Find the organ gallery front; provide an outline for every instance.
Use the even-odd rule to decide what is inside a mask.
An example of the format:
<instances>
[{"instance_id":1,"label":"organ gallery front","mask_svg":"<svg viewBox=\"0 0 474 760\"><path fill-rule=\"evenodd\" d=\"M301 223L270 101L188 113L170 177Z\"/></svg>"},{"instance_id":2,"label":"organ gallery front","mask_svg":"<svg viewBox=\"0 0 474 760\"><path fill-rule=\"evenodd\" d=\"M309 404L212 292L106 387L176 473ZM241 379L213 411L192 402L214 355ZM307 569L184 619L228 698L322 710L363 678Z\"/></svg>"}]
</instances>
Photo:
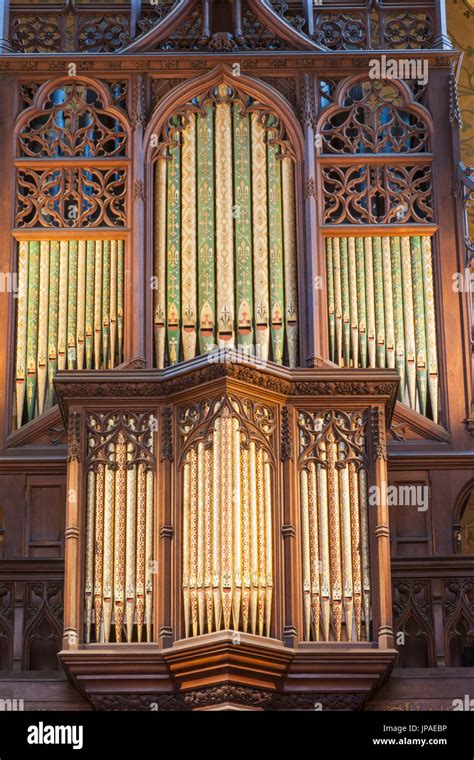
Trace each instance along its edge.
<instances>
[{"instance_id":1,"label":"organ gallery front","mask_svg":"<svg viewBox=\"0 0 474 760\"><path fill-rule=\"evenodd\" d=\"M470 283L472 248L469 230L473 177L461 154L460 53L449 37L443 0L424 3L277 3L267 0L146 2L26 4L6 2L0 36L2 222L0 252L2 284L0 507L0 680L32 709L167 710L226 709L288 710L340 709L447 709L474 669L472 315L470 288L453 288L458 273Z\"/></svg>"}]
</instances>

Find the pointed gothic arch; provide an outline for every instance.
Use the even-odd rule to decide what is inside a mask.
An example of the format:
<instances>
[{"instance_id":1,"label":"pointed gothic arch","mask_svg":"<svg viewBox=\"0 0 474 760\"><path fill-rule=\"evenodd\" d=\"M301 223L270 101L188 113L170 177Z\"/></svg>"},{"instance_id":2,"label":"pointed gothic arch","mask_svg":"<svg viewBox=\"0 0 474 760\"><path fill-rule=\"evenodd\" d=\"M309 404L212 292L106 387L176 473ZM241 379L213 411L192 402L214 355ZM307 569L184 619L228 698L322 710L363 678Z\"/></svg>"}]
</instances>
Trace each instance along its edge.
<instances>
[{"instance_id":1,"label":"pointed gothic arch","mask_svg":"<svg viewBox=\"0 0 474 760\"><path fill-rule=\"evenodd\" d=\"M230 66L224 65L203 76L179 86L165 97L151 117L144 136L144 150L146 167L147 201L147 222L149 271L154 274L158 293L154 293L155 355L157 366L163 366L166 361L172 363L211 350L210 346L224 347L227 340L236 340L245 352L247 345L253 346L251 352L262 351L263 359L269 355L276 361L296 365L302 355L302 339L297 327L302 321L303 311L306 307L303 288L304 264L299 253L302 243L298 236L299 222L302 214L300 193L303 152L303 136L294 111L284 98L272 88L245 75L235 76ZM248 251L250 257L247 274L243 275L249 281L248 294L227 296L232 302L229 309L229 329L224 329L222 320L214 314L214 308L209 306L207 298L202 297L205 305L200 311L202 317L211 327L205 330L202 322L198 351L196 345L197 313L193 307L187 310L189 318L179 314L184 307L177 297L175 305L165 307L164 295L159 283L164 281L166 268L164 261L172 241L162 238L158 244L156 221L153 231L152 197L155 205L155 214L162 213L161 229L170 224L164 204L157 200L157 163L162 158L162 170L171 165L169 149L173 142L172 133L185 135L185 126L189 121L187 114L191 114L193 135L192 140L196 139L196 125L203 117L210 102L214 102L213 108L222 109L221 99L224 89L232 112L228 114L228 126L237 119L236 103L239 103L238 111L247 122L249 133L244 139L248 161L253 154L250 148L257 129L260 129L263 147L264 195L266 204L270 190L266 183L266 162L273 160L269 153L275 150L276 169L275 180L278 186L279 208L275 212L275 250L281 250L279 273L275 273L271 264L262 282L263 289L270 287L269 306L273 318L265 307L260 308L261 320L257 323L257 307L252 300L257 281L257 266L253 258L257 249L257 233L249 218L256 213L255 200L247 198L248 206L242 212L249 215L245 234L240 232L240 219L234 222L229 217L227 232L213 250L212 257L218 256L220 251L232 249L235 240L236 252L246 237L249 244ZM236 165L231 169L232 151L229 147L229 155L227 199L232 199L224 203L227 215L235 207L237 195L236 184L237 180ZM199 202L195 209L188 207L193 231L186 244L194 261L199 209ZM169 327L173 324L179 348L175 354L171 347ZM269 246L262 255L264 259L273 256L273 244L271 236L262 246ZM191 173L196 171L196 155L193 148L192 166ZM195 282L196 268L193 262L191 266L191 281ZM188 173L188 181L192 194L197 191ZM216 214L216 235L219 235L220 215ZM272 337L271 349L268 355L267 340L270 333ZM174 274L179 281L178 291L182 286L178 269ZM220 161L216 151L212 156L212 160ZM288 252L294 262L290 263L284 250ZM181 127L177 127L175 119L181 119ZM183 343L177 337L182 330ZM218 205L219 190L214 201ZM156 245L160 246L161 254L157 253ZM264 348L254 348L262 343ZM209 334L207 339L203 338L204 333ZM249 123L254 124L253 133ZM268 276L270 285L265 281ZM266 205L263 214L267 214Z\"/></svg>"}]
</instances>

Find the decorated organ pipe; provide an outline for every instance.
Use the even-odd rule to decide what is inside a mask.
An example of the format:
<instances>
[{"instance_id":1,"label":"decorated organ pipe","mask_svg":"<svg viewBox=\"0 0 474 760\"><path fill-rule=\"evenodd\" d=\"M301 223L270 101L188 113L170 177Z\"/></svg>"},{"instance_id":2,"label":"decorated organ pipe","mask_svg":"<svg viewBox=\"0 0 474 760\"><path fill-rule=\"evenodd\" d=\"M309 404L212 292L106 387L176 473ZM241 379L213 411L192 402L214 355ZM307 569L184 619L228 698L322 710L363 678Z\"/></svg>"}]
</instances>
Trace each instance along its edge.
<instances>
[{"instance_id":1,"label":"decorated organ pipe","mask_svg":"<svg viewBox=\"0 0 474 760\"><path fill-rule=\"evenodd\" d=\"M92 369L113 368L123 361L124 267L124 242L120 240L86 241L20 241L18 257L18 281L16 355L15 361L16 371L14 421L17 429L55 405L54 379L58 369Z\"/></svg>"},{"instance_id":2,"label":"decorated organ pipe","mask_svg":"<svg viewBox=\"0 0 474 760\"><path fill-rule=\"evenodd\" d=\"M230 628L267 637L271 635L273 598L273 522L274 516L273 475L274 467L269 440L275 425L273 410L265 405L226 395L181 409L179 424L184 443L181 470L182 496L182 588L184 631L185 638Z\"/></svg>"},{"instance_id":3,"label":"decorated organ pipe","mask_svg":"<svg viewBox=\"0 0 474 760\"><path fill-rule=\"evenodd\" d=\"M303 637L305 641L355 641L370 640L371 597L370 565L368 536L367 445L367 412L320 411L298 411L299 461L299 483L301 527L303 606Z\"/></svg>"},{"instance_id":4,"label":"decorated organ pipe","mask_svg":"<svg viewBox=\"0 0 474 760\"><path fill-rule=\"evenodd\" d=\"M220 348L232 346L245 353L293 366L298 364L298 316L296 266L296 225L294 155L280 119L251 98L222 83L181 109L164 127L156 156L154 173L154 319L155 363L159 368Z\"/></svg>"},{"instance_id":5,"label":"decorated organ pipe","mask_svg":"<svg viewBox=\"0 0 474 760\"><path fill-rule=\"evenodd\" d=\"M343 367L396 368L400 376L399 400L415 410L437 422L439 405L439 378L434 295L432 249L430 236L414 236L396 237L327 237L326 242L329 347L331 360Z\"/></svg>"},{"instance_id":6,"label":"decorated organ pipe","mask_svg":"<svg viewBox=\"0 0 474 760\"><path fill-rule=\"evenodd\" d=\"M151 641L153 621L153 581L154 575L153 548L153 488L155 463L152 414L127 412L91 413L86 418L88 446L86 469L85 597L84 602L85 642L89 642Z\"/></svg>"}]
</instances>

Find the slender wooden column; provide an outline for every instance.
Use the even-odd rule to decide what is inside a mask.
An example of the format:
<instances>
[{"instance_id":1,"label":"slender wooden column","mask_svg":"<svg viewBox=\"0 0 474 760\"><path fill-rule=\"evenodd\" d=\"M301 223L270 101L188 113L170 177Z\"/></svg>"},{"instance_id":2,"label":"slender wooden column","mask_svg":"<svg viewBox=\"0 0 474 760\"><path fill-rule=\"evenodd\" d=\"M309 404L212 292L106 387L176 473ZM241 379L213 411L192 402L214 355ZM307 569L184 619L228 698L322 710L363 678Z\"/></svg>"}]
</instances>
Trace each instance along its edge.
<instances>
[{"instance_id":1,"label":"slender wooden column","mask_svg":"<svg viewBox=\"0 0 474 760\"><path fill-rule=\"evenodd\" d=\"M81 541L79 515L79 505L81 501L81 491L82 473L81 468L80 415L78 411L71 410L68 422L68 433L69 439L68 448L67 493L65 539L65 571L64 610L63 649L73 650L78 649L79 642L82 637L80 629L81 611L81 580L82 576Z\"/></svg>"},{"instance_id":2,"label":"slender wooden column","mask_svg":"<svg viewBox=\"0 0 474 760\"><path fill-rule=\"evenodd\" d=\"M296 511L297 507L295 487L296 479L293 445L295 438L293 428L293 415L287 405L281 410L281 432L280 457L282 466L283 526L282 524L284 576L284 607L283 640L285 645L289 647L296 646L298 639L298 629L297 625L300 602L300 583L294 581L299 577L297 558L296 529Z\"/></svg>"},{"instance_id":3,"label":"slender wooden column","mask_svg":"<svg viewBox=\"0 0 474 760\"><path fill-rule=\"evenodd\" d=\"M302 103L304 136L305 140L304 171L304 204L306 259L307 267L304 273L306 280L303 284L307 292L306 339L303 350L307 353L300 360L301 365L313 366L314 357L319 355L327 356L327 343L326 310L322 301L325 290L323 286L325 279L324 272L321 268L324 264L324 257L320 257L318 251L317 216L317 188L315 150L315 128L314 77L310 74L304 74L302 82Z\"/></svg>"},{"instance_id":4,"label":"slender wooden column","mask_svg":"<svg viewBox=\"0 0 474 760\"><path fill-rule=\"evenodd\" d=\"M173 443L172 411L169 407L165 407L162 412L161 421L161 446L159 474L157 478L158 487L162 483L166 484L165 488L161 488L161 520L156 522L160 524L159 533L159 546L158 565L161 581L158 585L158 632L159 640L164 648L170 647L173 642L172 611L172 574L171 570L172 558L172 544L174 532L172 522L172 511L174 482L172 476L174 454Z\"/></svg>"},{"instance_id":5,"label":"slender wooden column","mask_svg":"<svg viewBox=\"0 0 474 760\"><path fill-rule=\"evenodd\" d=\"M378 629L373 635L377 635L379 645L381 649L393 648L392 606L390 548L389 512L387 498L387 482L388 478L387 459L387 452L385 438L385 416L383 407L375 407L371 409L372 432L372 442L375 464L375 482L378 487L378 492L375 534L377 559L379 604Z\"/></svg>"},{"instance_id":6,"label":"slender wooden column","mask_svg":"<svg viewBox=\"0 0 474 760\"><path fill-rule=\"evenodd\" d=\"M136 357L145 357L145 318L147 301L151 296L151 292L145 280L145 258L143 254L144 242L143 236L145 228L145 182L144 178L145 162L143 150L143 131L145 123L145 84L143 76L138 74L133 84L132 119L133 132L131 142L132 148L133 164L130 218L133 231L132 235L131 250L126 250L126 260L125 273L126 283L132 283L125 292L132 295L125 303L125 312L128 316L130 328L127 332L127 340L125 350L124 360ZM148 357L151 367L152 357Z\"/></svg>"}]
</instances>

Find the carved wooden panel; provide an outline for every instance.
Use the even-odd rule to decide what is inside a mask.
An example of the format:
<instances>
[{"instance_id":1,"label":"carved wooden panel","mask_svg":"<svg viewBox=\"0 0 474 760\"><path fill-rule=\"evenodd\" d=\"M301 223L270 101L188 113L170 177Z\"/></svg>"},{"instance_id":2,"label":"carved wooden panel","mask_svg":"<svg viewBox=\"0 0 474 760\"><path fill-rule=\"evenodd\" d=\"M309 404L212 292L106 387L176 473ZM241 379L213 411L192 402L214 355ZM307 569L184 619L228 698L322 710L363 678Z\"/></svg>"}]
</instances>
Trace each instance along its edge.
<instances>
[{"instance_id":1,"label":"carved wooden panel","mask_svg":"<svg viewBox=\"0 0 474 760\"><path fill-rule=\"evenodd\" d=\"M14 582L0 580L0 670L11 670L12 666L14 626Z\"/></svg>"},{"instance_id":2,"label":"carved wooden panel","mask_svg":"<svg viewBox=\"0 0 474 760\"><path fill-rule=\"evenodd\" d=\"M60 665L57 656L61 644L63 623L63 585L52 581L34 581L25 583L23 649L22 670L58 670Z\"/></svg>"},{"instance_id":3,"label":"carved wooden panel","mask_svg":"<svg viewBox=\"0 0 474 760\"><path fill-rule=\"evenodd\" d=\"M474 667L474 580L471 576L452 579L447 579L442 582L442 590L446 652L446 665L452 667L467 666Z\"/></svg>"},{"instance_id":4,"label":"carved wooden panel","mask_svg":"<svg viewBox=\"0 0 474 760\"><path fill-rule=\"evenodd\" d=\"M65 495L66 490L64 479L59 476L28 476L26 486L25 546L24 551L26 557L62 557L64 545Z\"/></svg>"},{"instance_id":5,"label":"carved wooden panel","mask_svg":"<svg viewBox=\"0 0 474 760\"><path fill-rule=\"evenodd\" d=\"M435 656L435 647L431 584L429 580L407 579L396 579L393 584L393 601L395 641L399 652L398 667L434 667L436 663Z\"/></svg>"}]
</instances>

